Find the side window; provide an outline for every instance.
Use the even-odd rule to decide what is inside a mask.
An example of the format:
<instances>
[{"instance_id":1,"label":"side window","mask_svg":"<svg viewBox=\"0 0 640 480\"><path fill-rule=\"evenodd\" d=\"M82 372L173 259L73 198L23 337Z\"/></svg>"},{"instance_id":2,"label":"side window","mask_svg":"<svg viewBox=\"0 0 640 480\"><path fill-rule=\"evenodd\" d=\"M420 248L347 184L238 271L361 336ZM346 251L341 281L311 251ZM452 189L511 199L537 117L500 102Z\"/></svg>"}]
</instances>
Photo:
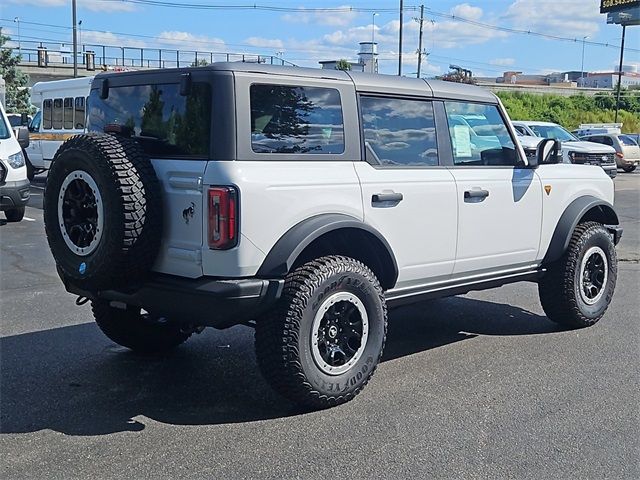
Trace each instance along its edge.
<instances>
[{"instance_id":1,"label":"side window","mask_svg":"<svg viewBox=\"0 0 640 480\"><path fill-rule=\"evenodd\" d=\"M52 125L53 129L63 129L63 99L53 99L53 106Z\"/></svg>"},{"instance_id":2,"label":"side window","mask_svg":"<svg viewBox=\"0 0 640 480\"><path fill-rule=\"evenodd\" d=\"M38 132L40 129L40 127L42 119L42 109L35 114L28 127L30 132Z\"/></svg>"},{"instance_id":3,"label":"side window","mask_svg":"<svg viewBox=\"0 0 640 480\"><path fill-rule=\"evenodd\" d=\"M103 132L111 129L136 139L146 153L154 158L173 157L186 157L207 158L209 153L211 130L211 87L208 83L194 82L188 96L180 95L180 85L176 83L133 86L115 86L110 88L107 100L100 98L98 89L92 89L88 103L87 130Z\"/></svg>"},{"instance_id":4,"label":"side window","mask_svg":"<svg viewBox=\"0 0 640 480\"><path fill-rule=\"evenodd\" d=\"M367 162L387 166L433 166L438 165L438 157L433 106L430 101L393 98L371 97L361 97L360 101L362 126L363 128Z\"/></svg>"},{"instance_id":5,"label":"side window","mask_svg":"<svg viewBox=\"0 0 640 480\"><path fill-rule=\"evenodd\" d=\"M330 88L287 86L266 84L254 84L250 87L251 123L251 149L256 153L303 154L342 154L345 148L343 119L340 96L338 90Z\"/></svg>"},{"instance_id":6,"label":"side window","mask_svg":"<svg viewBox=\"0 0 640 480\"><path fill-rule=\"evenodd\" d=\"M43 110L42 108L43 116L43 129L52 129L52 122L53 102L50 98L43 101Z\"/></svg>"},{"instance_id":7,"label":"side window","mask_svg":"<svg viewBox=\"0 0 640 480\"><path fill-rule=\"evenodd\" d=\"M63 120L64 129L73 129L74 125L74 119L73 121L74 111L74 98L64 98L64 113L63 117L64 121Z\"/></svg>"},{"instance_id":8,"label":"side window","mask_svg":"<svg viewBox=\"0 0 640 480\"><path fill-rule=\"evenodd\" d=\"M75 109L74 120L75 123L74 128L77 129L84 129L85 121L85 97L76 97L75 102L74 111Z\"/></svg>"},{"instance_id":9,"label":"side window","mask_svg":"<svg viewBox=\"0 0 640 480\"><path fill-rule=\"evenodd\" d=\"M613 142L612 138L608 137L603 137L604 141L604 144L611 146L615 145L613 143Z\"/></svg>"},{"instance_id":10,"label":"side window","mask_svg":"<svg viewBox=\"0 0 640 480\"><path fill-rule=\"evenodd\" d=\"M520 133L520 134L524 136L528 136L529 134L525 128L521 126L514 126L515 130Z\"/></svg>"},{"instance_id":11,"label":"side window","mask_svg":"<svg viewBox=\"0 0 640 480\"><path fill-rule=\"evenodd\" d=\"M497 106L493 105L459 102L444 102L447 115L455 165L468 166L515 166L521 163L512 139Z\"/></svg>"}]
</instances>

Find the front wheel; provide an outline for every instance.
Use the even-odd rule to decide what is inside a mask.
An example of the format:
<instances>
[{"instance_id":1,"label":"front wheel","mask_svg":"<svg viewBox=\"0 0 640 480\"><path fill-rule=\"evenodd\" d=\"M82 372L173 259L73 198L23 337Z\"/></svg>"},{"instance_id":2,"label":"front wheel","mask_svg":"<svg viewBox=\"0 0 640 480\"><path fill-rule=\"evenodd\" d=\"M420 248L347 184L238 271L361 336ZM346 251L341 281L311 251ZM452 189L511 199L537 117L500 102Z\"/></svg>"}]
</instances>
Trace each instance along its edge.
<instances>
[{"instance_id":1,"label":"front wheel","mask_svg":"<svg viewBox=\"0 0 640 480\"><path fill-rule=\"evenodd\" d=\"M105 335L114 342L135 351L146 354L158 354L166 352L185 342L191 336L191 331L184 329L182 325L176 322L172 322L168 319L142 312L140 308L129 306L125 310L111 307L107 301L98 300L92 302L92 309L96 323Z\"/></svg>"},{"instance_id":2,"label":"front wheel","mask_svg":"<svg viewBox=\"0 0 640 480\"><path fill-rule=\"evenodd\" d=\"M338 256L326 256L307 263L297 268L286 277L283 295L278 306L264 318L256 322L256 348L258 364L263 374L276 391L296 403L313 408L325 408L349 401L363 389L373 374L381 357L386 337L387 313L383 291L376 277L365 265L351 258Z\"/></svg>"},{"instance_id":3,"label":"front wheel","mask_svg":"<svg viewBox=\"0 0 640 480\"><path fill-rule=\"evenodd\" d=\"M617 256L611 236L604 226L595 222L585 222L577 226L573 233L567 250L561 259L548 267L547 273L539 282L539 293L542 306L548 318L554 322L573 328L578 328L591 326L600 320L611 302L615 288L617 273Z\"/></svg>"},{"instance_id":4,"label":"front wheel","mask_svg":"<svg viewBox=\"0 0 640 480\"><path fill-rule=\"evenodd\" d=\"M632 172L636 169L636 165L628 165L623 167L623 171L627 173L631 173Z\"/></svg>"}]
</instances>

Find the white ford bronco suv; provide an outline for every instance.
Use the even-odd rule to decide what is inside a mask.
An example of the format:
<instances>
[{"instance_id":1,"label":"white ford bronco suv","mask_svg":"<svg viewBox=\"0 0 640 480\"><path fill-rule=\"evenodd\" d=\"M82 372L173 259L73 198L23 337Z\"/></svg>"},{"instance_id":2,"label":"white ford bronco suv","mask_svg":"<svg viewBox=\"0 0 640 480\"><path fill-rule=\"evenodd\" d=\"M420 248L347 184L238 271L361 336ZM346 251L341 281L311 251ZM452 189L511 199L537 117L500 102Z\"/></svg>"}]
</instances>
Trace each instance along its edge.
<instances>
[{"instance_id":1,"label":"white ford bronco suv","mask_svg":"<svg viewBox=\"0 0 640 480\"><path fill-rule=\"evenodd\" d=\"M137 351L158 352L175 347L206 326L225 328L241 324L255 328L257 360L261 371L277 391L297 403L318 409L352 400L370 379L381 357L386 336L388 307L521 281L537 282L544 311L552 321L574 328L590 326L602 317L613 296L617 271L615 245L623 233L613 206L614 184L599 166L559 164L558 142L542 139L537 156L527 159L499 99L484 89L452 83L346 72L237 63L220 63L205 67L97 75L88 100L88 133L68 139L57 152L48 177L45 195L45 223L49 243L66 290L78 296L78 304L90 299L97 324L112 341Z\"/></svg>"}]
</instances>

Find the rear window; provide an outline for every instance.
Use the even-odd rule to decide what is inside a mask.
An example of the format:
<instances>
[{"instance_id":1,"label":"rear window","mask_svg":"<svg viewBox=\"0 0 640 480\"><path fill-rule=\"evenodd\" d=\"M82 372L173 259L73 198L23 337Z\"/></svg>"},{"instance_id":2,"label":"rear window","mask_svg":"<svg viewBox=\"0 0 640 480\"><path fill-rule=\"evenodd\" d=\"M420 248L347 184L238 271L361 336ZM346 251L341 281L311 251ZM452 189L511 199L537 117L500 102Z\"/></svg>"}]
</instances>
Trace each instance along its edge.
<instances>
[{"instance_id":1,"label":"rear window","mask_svg":"<svg viewBox=\"0 0 640 480\"><path fill-rule=\"evenodd\" d=\"M619 135L618 138L621 144L627 146L636 146L638 145L635 140L631 137L626 135Z\"/></svg>"},{"instance_id":2,"label":"rear window","mask_svg":"<svg viewBox=\"0 0 640 480\"><path fill-rule=\"evenodd\" d=\"M208 157L211 131L211 88L209 84L194 82L189 96L181 96L179 92L179 84L164 84L118 87L110 87L107 99L101 99L98 90L92 89L88 104L88 130L102 132L115 129L138 140L142 147L150 156L159 157L181 156L196 157Z\"/></svg>"},{"instance_id":3,"label":"rear window","mask_svg":"<svg viewBox=\"0 0 640 480\"><path fill-rule=\"evenodd\" d=\"M254 153L307 154L339 154L345 151L343 118L339 92L334 88L304 87L262 84L255 84L250 86L251 118L251 143Z\"/></svg>"}]
</instances>

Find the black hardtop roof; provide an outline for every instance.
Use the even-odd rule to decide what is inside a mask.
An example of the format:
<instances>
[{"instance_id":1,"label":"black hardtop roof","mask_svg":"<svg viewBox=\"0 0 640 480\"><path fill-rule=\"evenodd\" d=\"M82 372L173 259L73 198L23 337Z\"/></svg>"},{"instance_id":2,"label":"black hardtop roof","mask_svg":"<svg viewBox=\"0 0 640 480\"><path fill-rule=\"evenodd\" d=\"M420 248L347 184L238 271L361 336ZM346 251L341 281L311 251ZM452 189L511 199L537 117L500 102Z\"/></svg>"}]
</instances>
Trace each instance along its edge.
<instances>
[{"instance_id":1,"label":"black hardtop roof","mask_svg":"<svg viewBox=\"0 0 640 480\"><path fill-rule=\"evenodd\" d=\"M350 81L354 84L357 91L388 94L396 92L401 94L465 100L492 103L497 103L497 97L487 89L471 85L445 81L388 75L325 69L272 65L247 62L217 62L206 66L145 70L126 72L104 72L97 75L95 79L107 78L117 74L119 78L125 78L129 76L138 76L181 74L197 71L226 72L240 72L270 75L276 75L315 79L323 79L339 81ZM98 82L93 82L93 87L97 88Z\"/></svg>"}]
</instances>

